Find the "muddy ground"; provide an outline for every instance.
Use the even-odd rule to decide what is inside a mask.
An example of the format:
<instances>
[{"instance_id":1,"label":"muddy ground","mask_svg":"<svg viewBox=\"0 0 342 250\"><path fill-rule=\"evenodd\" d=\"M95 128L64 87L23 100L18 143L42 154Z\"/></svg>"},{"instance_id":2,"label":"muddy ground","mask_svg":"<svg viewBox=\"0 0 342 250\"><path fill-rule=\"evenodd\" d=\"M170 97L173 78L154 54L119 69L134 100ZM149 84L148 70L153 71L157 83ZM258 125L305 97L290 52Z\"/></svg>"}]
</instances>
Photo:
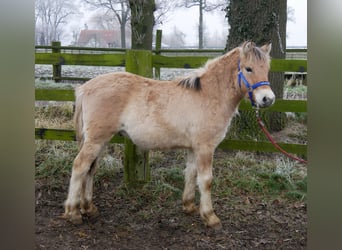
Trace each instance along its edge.
<instances>
[{"instance_id":1,"label":"muddy ground","mask_svg":"<svg viewBox=\"0 0 342 250\"><path fill-rule=\"evenodd\" d=\"M95 221L90 221L85 218L82 225L76 226L58 217L63 213L63 203L66 198L68 179L65 179L65 185L52 188L48 182L43 179L36 180L36 205L35 209L36 239L36 249L297 249L305 249L307 238L307 217L306 204L299 201L264 197L260 195L254 196L238 195L234 193L223 198L218 198L213 190L213 197L214 209L222 221L223 229L216 231L205 227L201 220L199 215L188 215L182 212L181 195L175 191L175 195L155 198L148 192L125 191L122 172L118 172L109 182L105 179L95 186L94 193L94 201L100 211L100 215Z\"/></svg>"}]
</instances>

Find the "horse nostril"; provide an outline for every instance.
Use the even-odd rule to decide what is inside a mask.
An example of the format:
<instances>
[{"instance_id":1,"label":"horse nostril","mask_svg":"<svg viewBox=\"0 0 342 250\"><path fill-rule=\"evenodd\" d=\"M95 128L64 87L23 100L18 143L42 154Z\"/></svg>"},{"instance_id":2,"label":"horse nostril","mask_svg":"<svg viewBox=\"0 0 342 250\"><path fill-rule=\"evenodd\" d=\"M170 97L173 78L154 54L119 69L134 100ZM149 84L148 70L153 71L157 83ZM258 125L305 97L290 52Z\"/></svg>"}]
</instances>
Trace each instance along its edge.
<instances>
[{"instance_id":1,"label":"horse nostril","mask_svg":"<svg viewBox=\"0 0 342 250\"><path fill-rule=\"evenodd\" d=\"M268 106L272 104L273 103L273 99L266 96L264 98L263 96L262 102L263 100L263 104Z\"/></svg>"}]
</instances>

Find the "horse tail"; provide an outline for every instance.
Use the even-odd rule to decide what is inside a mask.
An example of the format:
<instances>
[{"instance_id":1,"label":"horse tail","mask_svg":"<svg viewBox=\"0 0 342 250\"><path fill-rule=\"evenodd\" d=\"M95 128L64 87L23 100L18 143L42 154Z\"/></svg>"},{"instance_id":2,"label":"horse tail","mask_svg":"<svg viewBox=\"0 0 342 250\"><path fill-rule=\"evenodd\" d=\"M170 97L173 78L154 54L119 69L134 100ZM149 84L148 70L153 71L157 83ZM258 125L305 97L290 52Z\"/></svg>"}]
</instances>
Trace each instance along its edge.
<instances>
[{"instance_id":1,"label":"horse tail","mask_svg":"<svg viewBox=\"0 0 342 250\"><path fill-rule=\"evenodd\" d=\"M76 133L76 139L78 142L79 148L81 148L83 144L84 139L83 126L83 113L82 106L83 92L80 87L76 87L75 92L75 108L74 121Z\"/></svg>"}]
</instances>

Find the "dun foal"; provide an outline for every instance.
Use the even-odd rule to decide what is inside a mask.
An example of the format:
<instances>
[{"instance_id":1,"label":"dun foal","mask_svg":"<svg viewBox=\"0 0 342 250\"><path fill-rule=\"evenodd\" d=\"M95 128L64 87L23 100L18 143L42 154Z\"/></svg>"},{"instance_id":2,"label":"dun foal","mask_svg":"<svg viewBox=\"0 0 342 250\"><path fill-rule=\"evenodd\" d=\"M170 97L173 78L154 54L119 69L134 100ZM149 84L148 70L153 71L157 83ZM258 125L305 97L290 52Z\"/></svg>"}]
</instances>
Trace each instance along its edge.
<instances>
[{"instance_id":1,"label":"dun foal","mask_svg":"<svg viewBox=\"0 0 342 250\"><path fill-rule=\"evenodd\" d=\"M215 149L225 136L232 118L237 111L238 104L245 96L249 97L253 106L264 107L272 105L276 98L269 85L268 78L271 43L258 48L253 42L246 42L222 56L207 62L204 67L196 71L193 75L171 81L159 81L128 73L112 73L101 75L89 81L75 90L76 100L75 122L80 151L74 161L67 200L65 202L65 212L63 217L76 224L82 223L82 215L93 217L99 213L92 201L93 189L93 178L100 153L104 147L110 140L114 134L119 133L126 135L138 146L143 149L169 149L182 148L187 150L187 159L185 173L185 185L182 198L184 211L189 214L198 211L194 201L197 183L200 193L200 200L199 213L206 225L213 228L221 228L221 222L214 212L211 199L212 168L213 154Z\"/></svg>"}]
</instances>

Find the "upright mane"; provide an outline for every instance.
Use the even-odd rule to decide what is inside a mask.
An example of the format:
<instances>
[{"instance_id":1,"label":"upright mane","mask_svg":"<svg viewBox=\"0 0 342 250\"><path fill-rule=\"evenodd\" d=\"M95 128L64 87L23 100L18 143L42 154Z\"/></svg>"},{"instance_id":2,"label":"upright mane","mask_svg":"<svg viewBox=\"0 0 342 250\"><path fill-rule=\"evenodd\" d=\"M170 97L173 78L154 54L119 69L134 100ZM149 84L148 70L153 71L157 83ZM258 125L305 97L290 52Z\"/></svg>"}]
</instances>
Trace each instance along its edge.
<instances>
[{"instance_id":1,"label":"upright mane","mask_svg":"<svg viewBox=\"0 0 342 250\"><path fill-rule=\"evenodd\" d=\"M261 47L257 47L254 42L245 42L239 47L240 49L240 57L248 61L253 63L260 62L260 61L267 64L268 65L270 65L270 61L271 59L269 53L270 48L271 50L271 45L265 45Z\"/></svg>"}]
</instances>

